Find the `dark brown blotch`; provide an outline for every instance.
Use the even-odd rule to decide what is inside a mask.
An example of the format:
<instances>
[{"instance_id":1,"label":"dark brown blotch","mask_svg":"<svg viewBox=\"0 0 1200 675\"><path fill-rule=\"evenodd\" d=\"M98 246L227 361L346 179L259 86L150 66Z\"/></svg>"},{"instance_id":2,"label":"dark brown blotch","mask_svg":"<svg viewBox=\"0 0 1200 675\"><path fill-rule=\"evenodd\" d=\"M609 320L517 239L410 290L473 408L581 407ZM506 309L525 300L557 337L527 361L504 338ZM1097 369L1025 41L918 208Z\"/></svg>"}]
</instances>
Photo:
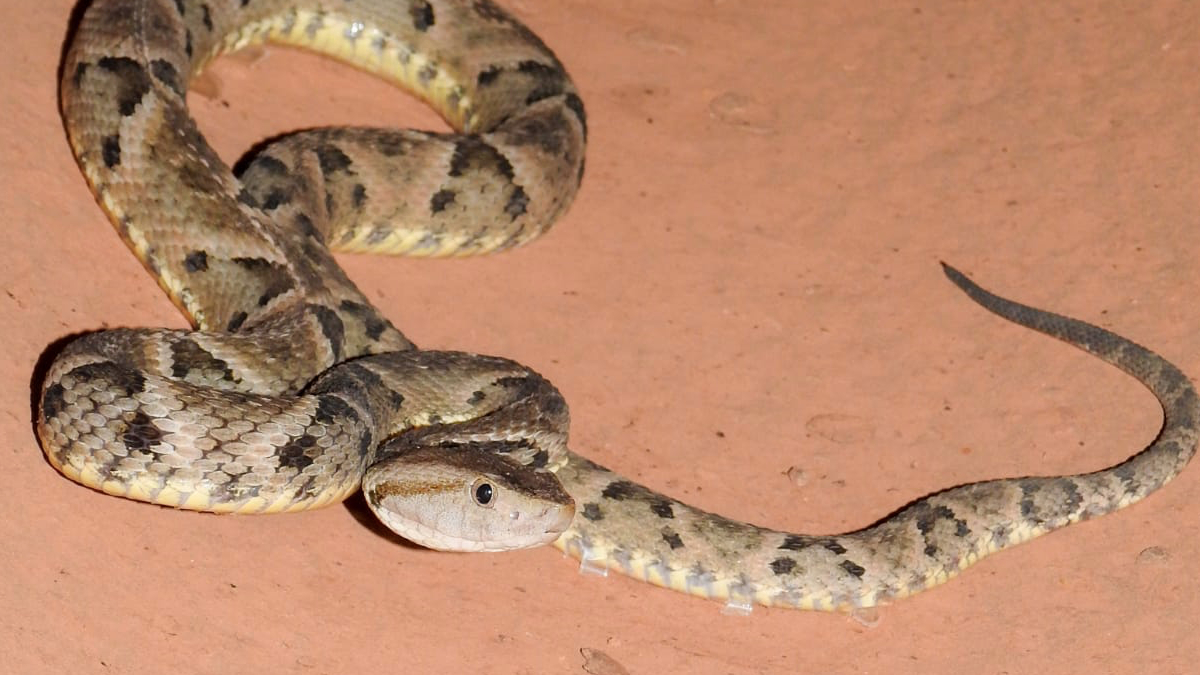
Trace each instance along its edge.
<instances>
[{"instance_id":1,"label":"dark brown blotch","mask_svg":"<svg viewBox=\"0 0 1200 675\"><path fill-rule=\"evenodd\" d=\"M271 283L258 298L257 303L258 307L263 307L270 303L275 298L291 290L293 283L289 280L284 278Z\"/></svg>"},{"instance_id":2,"label":"dark brown blotch","mask_svg":"<svg viewBox=\"0 0 1200 675\"><path fill-rule=\"evenodd\" d=\"M227 325L227 330L230 332L235 332L241 328L241 327L248 318L247 312L239 311L234 313Z\"/></svg>"},{"instance_id":3,"label":"dark brown blotch","mask_svg":"<svg viewBox=\"0 0 1200 675\"><path fill-rule=\"evenodd\" d=\"M569 93L564 98L564 105L576 115L579 121L585 138L587 134L587 125L586 112L581 98L576 93Z\"/></svg>"},{"instance_id":4,"label":"dark brown blotch","mask_svg":"<svg viewBox=\"0 0 1200 675\"><path fill-rule=\"evenodd\" d=\"M430 212L434 215L445 210L449 205L454 203L457 195L455 191L447 189L441 189L432 196L430 200Z\"/></svg>"},{"instance_id":5,"label":"dark brown blotch","mask_svg":"<svg viewBox=\"0 0 1200 675\"><path fill-rule=\"evenodd\" d=\"M275 157L265 154L260 154L254 158L250 165L246 167L244 173L261 172L273 177L285 177L289 175L289 170L287 165L282 161Z\"/></svg>"},{"instance_id":6,"label":"dark brown blotch","mask_svg":"<svg viewBox=\"0 0 1200 675\"><path fill-rule=\"evenodd\" d=\"M332 351L335 362L341 360L345 336L344 325L341 319L333 310L320 305L310 304L305 307L315 318Z\"/></svg>"},{"instance_id":7,"label":"dark brown blotch","mask_svg":"<svg viewBox=\"0 0 1200 675\"><path fill-rule=\"evenodd\" d=\"M464 136L457 141L450 161L449 176L458 177L470 170L477 171L487 167L491 167L507 180L511 181L515 175L512 165L496 148L476 136Z\"/></svg>"},{"instance_id":8,"label":"dark brown blotch","mask_svg":"<svg viewBox=\"0 0 1200 675\"><path fill-rule=\"evenodd\" d=\"M81 84L85 76L86 76L89 64L86 62L79 62L77 65L72 77L73 85L78 88Z\"/></svg>"},{"instance_id":9,"label":"dark brown blotch","mask_svg":"<svg viewBox=\"0 0 1200 675\"><path fill-rule=\"evenodd\" d=\"M527 60L520 62L517 66L518 72L540 79L552 79L561 77L562 73L558 68L535 60Z\"/></svg>"},{"instance_id":10,"label":"dark brown blotch","mask_svg":"<svg viewBox=\"0 0 1200 675\"><path fill-rule=\"evenodd\" d=\"M180 162L175 168L180 183L188 189L205 194L217 193L227 188L219 172L214 172L210 167L222 165L222 161L207 143L182 105L171 105L163 107L163 123L156 127L159 134L174 135L174 143L191 146L197 161Z\"/></svg>"},{"instance_id":11,"label":"dark brown blotch","mask_svg":"<svg viewBox=\"0 0 1200 675\"><path fill-rule=\"evenodd\" d=\"M261 271L270 267L274 264L262 257L235 257L230 260L235 264L249 271Z\"/></svg>"},{"instance_id":12,"label":"dark brown blotch","mask_svg":"<svg viewBox=\"0 0 1200 675\"><path fill-rule=\"evenodd\" d=\"M572 151L575 137L573 126L561 110L547 110L535 115L530 115L516 120L502 130L506 143L513 145L535 147L541 152L553 156L560 156Z\"/></svg>"},{"instance_id":13,"label":"dark brown blotch","mask_svg":"<svg viewBox=\"0 0 1200 675\"><path fill-rule=\"evenodd\" d=\"M521 186L514 186L514 189L505 207L505 212L514 221L519 217L527 212L527 207L530 199Z\"/></svg>"},{"instance_id":14,"label":"dark brown blotch","mask_svg":"<svg viewBox=\"0 0 1200 675\"><path fill-rule=\"evenodd\" d=\"M183 338L171 343L170 347L172 360L172 375L177 378L183 379L193 372L200 374L206 378L216 375L226 381L234 381L234 376L226 361L217 357L200 347L194 340Z\"/></svg>"},{"instance_id":15,"label":"dark brown blotch","mask_svg":"<svg viewBox=\"0 0 1200 675\"><path fill-rule=\"evenodd\" d=\"M482 18L499 22L510 22L514 20L499 6L490 0L477 0L473 4L474 11Z\"/></svg>"},{"instance_id":16,"label":"dark brown blotch","mask_svg":"<svg viewBox=\"0 0 1200 675\"><path fill-rule=\"evenodd\" d=\"M280 468L293 468L300 472L311 465L315 460L306 453L316 444L316 438L306 433L283 447L279 452L279 462Z\"/></svg>"},{"instance_id":17,"label":"dark brown blotch","mask_svg":"<svg viewBox=\"0 0 1200 675\"><path fill-rule=\"evenodd\" d=\"M263 210L270 211L290 202L291 198L290 192L281 188L274 188L265 195L261 207Z\"/></svg>"},{"instance_id":18,"label":"dark brown blotch","mask_svg":"<svg viewBox=\"0 0 1200 675\"><path fill-rule=\"evenodd\" d=\"M1127 489L1131 488L1134 484L1138 474L1136 467L1129 463L1123 463L1113 469L1113 474L1122 481ZM1032 497L1037 491L1037 487L1035 483L1030 489L1026 490L1026 486L1022 483L1022 488L1025 492L1027 497Z\"/></svg>"},{"instance_id":19,"label":"dark brown blotch","mask_svg":"<svg viewBox=\"0 0 1200 675\"><path fill-rule=\"evenodd\" d=\"M838 555L846 554L847 550L841 544L834 540L827 540L822 543L824 548Z\"/></svg>"},{"instance_id":20,"label":"dark brown blotch","mask_svg":"<svg viewBox=\"0 0 1200 675\"><path fill-rule=\"evenodd\" d=\"M104 361L83 365L71 370L68 375L78 380L87 381L101 389L105 388L95 385L96 381L102 381L121 390L124 396L129 397L145 390L145 378L135 370L121 367L110 361Z\"/></svg>"},{"instance_id":21,"label":"dark brown blotch","mask_svg":"<svg viewBox=\"0 0 1200 675\"><path fill-rule=\"evenodd\" d=\"M44 418L49 419L56 417L65 408L64 389L60 383L55 383L46 388L41 401L41 410Z\"/></svg>"},{"instance_id":22,"label":"dark brown blotch","mask_svg":"<svg viewBox=\"0 0 1200 675\"><path fill-rule=\"evenodd\" d=\"M498 66L490 66L490 67L479 72L477 76L477 87L485 87L490 85L495 82L502 71L502 68Z\"/></svg>"},{"instance_id":23,"label":"dark brown blotch","mask_svg":"<svg viewBox=\"0 0 1200 675\"><path fill-rule=\"evenodd\" d=\"M676 533L669 529L665 529L662 533L662 540L673 550L685 547L681 537Z\"/></svg>"},{"instance_id":24,"label":"dark brown blotch","mask_svg":"<svg viewBox=\"0 0 1200 675\"><path fill-rule=\"evenodd\" d=\"M358 364L344 364L327 372L318 379L312 387L310 393L319 394L335 393L341 395L342 399L351 402L365 410L372 410L382 406L393 410L398 409L403 405L404 399L403 395L386 386L376 374Z\"/></svg>"},{"instance_id":25,"label":"dark brown blotch","mask_svg":"<svg viewBox=\"0 0 1200 675\"><path fill-rule=\"evenodd\" d=\"M192 273L204 271L208 270L208 260L207 253L201 249L188 253L184 260L184 267L187 272Z\"/></svg>"},{"instance_id":26,"label":"dark brown blotch","mask_svg":"<svg viewBox=\"0 0 1200 675\"><path fill-rule=\"evenodd\" d=\"M603 514L598 504L594 503L585 503L581 512L581 513L584 518L592 522L603 520Z\"/></svg>"},{"instance_id":27,"label":"dark brown blotch","mask_svg":"<svg viewBox=\"0 0 1200 675\"><path fill-rule=\"evenodd\" d=\"M545 387L550 386L548 382L535 373L531 372L524 376L508 376L497 378L493 383L510 391L509 395L515 399L523 399L535 395Z\"/></svg>"},{"instance_id":28,"label":"dark brown blotch","mask_svg":"<svg viewBox=\"0 0 1200 675\"><path fill-rule=\"evenodd\" d=\"M839 566L848 573L856 577L861 579L865 573L865 568L849 560L844 560Z\"/></svg>"},{"instance_id":29,"label":"dark brown blotch","mask_svg":"<svg viewBox=\"0 0 1200 675\"><path fill-rule=\"evenodd\" d=\"M163 435L162 431L152 423L150 418L141 411L137 411L126 424L126 428L122 435L122 441L127 449L134 451L147 451L151 446L160 442Z\"/></svg>"},{"instance_id":30,"label":"dark brown blotch","mask_svg":"<svg viewBox=\"0 0 1200 675\"><path fill-rule=\"evenodd\" d=\"M947 520L956 523L956 532L961 536L967 533L965 521L958 519L954 511L947 506L943 505L932 506L926 502L921 502L913 507L916 512L915 524L918 530L924 535L931 533L939 520Z\"/></svg>"},{"instance_id":31,"label":"dark brown blotch","mask_svg":"<svg viewBox=\"0 0 1200 675\"><path fill-rule=\"evenodd\" d=\"M326 427L337 424L344 425L360 420L358 415L352 407L340 397L335 395L320 395L318 399L317 409L314 414L313 420L316 425Z\"/></svg>"},{"instance_id":32,"label":"dark brown blotch","mask_svg":"<svg viewBox=\"0 0 1200 675\"><path fill-rule=\"evenodd\" d=\"M409 8L409 13L414 27L417 31L424 32L434 25L435 19L433 8L429 3L424 1L415 3Z\"/></svg>"},{"instance_id":33,"label":"dark brown blotch","mask_svg":"<svg viewBox=\"0 0 1200 675\"><path fill-rule=\"evenodd\" d=\"M1074 513L1078 508L1082 502L1082 496L1075 481L1069 478L1060 478L1053 482L1054 486L1061 490L1062 495L1058 502L1061 511L1064 515ZM965 522L959 521L961 523L959 536L966 536L960 531L966 527Z\"/></svg>"},{"instance_id":34,"label":"dark brown blotch","mask_svg":"<svg viewBox=\"0 0 1200 675\"><path fill-rule=\"evenodd\" d=\"M781 576L789 574L793 572L796 566L796 561L790 558L784 557L780 557L771 562L770 566L775 575Z\"/></svg>"},{"instance_id":35,"label":"dark brown blotch","mask_svg":"<svg viewBox=\"0 0 1200 675\"><path fill-rule=\"evenodd\" d=\"M167 86L179 96L183 97L185 93L185 89L179 77L179 73L173 64L163 59L155 59L150 62L150 69L155 78Z\"/></svg>"},{"instance_id":36,"label":"dark brown blotch","mask_svg":"<svg viewBox=\"0 0 1200 675\"><path fill-rule=\"evenodd\" d=\"M340 171L347 171L352 164L352 159L341 150L335 146L330 144L324 144L315 149L322 172L328 174Z\"/></svg>"},{"instance_id":37,"label":"dark brown blotch","mask_svg":"<svg viewBox=\"0 0 1200 675\"><path fill-rule=\"evenodd\" d=\"M114 134L105 137L102 141L102 158L104 163L107 168L111 169L120 164L121 155L119 135Z\"/></svg>"},{"instance_id":38,"label":"dark brown blotch","mask_svg":"<svg viewBox=\"0 0 1200 675\"><path fill-rule=\"evenodd\" d=\"M412 143L405 135L399 132L383 133L375 140L374 147L387 157L399 156L406 153Z\"/></svg>"},{"instance_id":39,"label":"dark brown blotch","mask_svg":"<svg viewBox=\"0 0 1200 675\"><path fill-rule=\"evenodd\" d=\"M242 186L237 196L237 201L253 208L259 208L259 204L254 196L248 188Z\"/></svg>"},{"instance_id":40,"label":"dark brown blotch","mask_svg":"<svg viewBox=\"0 0 1200 675\"><path fill-rule=\"evenodd\" d=\"M368 337L373 340L378 340L388 325L386 321L380 318L374 309L360 303L344 299L339 305L340 309L361 322Z\"/></svg>"},{"instance_id":41,"label":"dark brown blotch","mask_svg":"<svg viewBox=\"0 0 1200 675\"><path fill-rule=\"evenodd\" d=\"M807 538L801 535L789 534L785 536L784 540L778 548L781 550L786 550L799 551L804 549L811 545L811 541Z\"/></svg>"},{"instance_id":42,"label":"dark brown blotch","mask_svg":"<svg viewBox=\"0 0 1200 675\"><path fill-rule=\"evenodd\" d=\"M151 85L150 78L138 62L126 57L103 57L96 62L98 66L116 76L118 83L115 96L118 111L121 116L127 116L132 115L146 94L150 91Z\"/></svg>"},{"instance_id":43,"label":"dark brown blotch","mask_svg":"<svg viewBox=\"0 0 1200 675\"><path fill-rule=\"evenodd\" d=\"M661 518L668 519L673 519L674 515L671 501L664 499L652 501L649 508L654 514Z\"/></svg>"},{"instance_id":44,"label":"dark brown blotch","mask_svg":"<svg viewBox=\"0 0 1200 675\"><path fill-rule=\"evenodd\" d=\"M631 482L626 480L617 480L606 486L602 492L602 496L608 499L619 501L629 498L637 494L637 486Z\"/></svg>"},{"instance_id":45,"label":"dark brown blotch","mask_svg":"<svg viewBox=\"0 0 1200 675\"><path fill-rule=\"evenodd\" d=\"M321 241L322 237L310 218L304 214L300 213L295 215L294 220L295 225L300 232L308 237Z\"/></svg>"},{"instance_id":46,"label":"dark brown blotch","mask_svg":"<svg viewBox=\"0 0 1200 675\"><path fill-rule=\"evenodd\" d=\"M557 67L537 61L527 60L518 64L517 71L523 75L532 79L536 84L526 96L525 105L531 105L539 101L564 93L566 80L565 73Z\"/></svg>"}]
</instances>

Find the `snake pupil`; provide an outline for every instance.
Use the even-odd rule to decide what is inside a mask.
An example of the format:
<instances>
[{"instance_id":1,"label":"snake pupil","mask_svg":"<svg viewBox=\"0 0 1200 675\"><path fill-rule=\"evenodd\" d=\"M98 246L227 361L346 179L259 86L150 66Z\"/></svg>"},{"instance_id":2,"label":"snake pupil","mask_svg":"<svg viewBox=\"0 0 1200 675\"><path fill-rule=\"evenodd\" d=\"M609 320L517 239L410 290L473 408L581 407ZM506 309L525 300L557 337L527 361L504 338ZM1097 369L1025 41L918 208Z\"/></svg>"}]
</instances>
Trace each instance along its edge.
<instances>
[{"instance_id":1,"label":"snake pupil","mask_svg":"<svg viewBox=\"0 0 1200 675\"><path fill-rule=\"evenodd\" d=\"M481 505L486 506L493 500L493 487L488 483L481 483L476 488L474 493L476 501Z\"/></svg>"}]
</instances>

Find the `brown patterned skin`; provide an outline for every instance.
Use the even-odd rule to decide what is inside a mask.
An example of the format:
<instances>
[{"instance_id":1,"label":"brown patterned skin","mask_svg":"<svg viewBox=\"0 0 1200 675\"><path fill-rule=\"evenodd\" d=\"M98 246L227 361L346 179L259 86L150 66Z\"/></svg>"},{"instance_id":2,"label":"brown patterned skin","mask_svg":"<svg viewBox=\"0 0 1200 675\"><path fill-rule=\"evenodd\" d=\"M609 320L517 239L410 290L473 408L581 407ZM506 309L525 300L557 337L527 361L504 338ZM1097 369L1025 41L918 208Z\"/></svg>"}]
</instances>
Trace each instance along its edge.
<instances>
[{"instance_id":1,"label":"brown patterned skin","mask_svg":"<svg viewBox=\"0 0 1200 675\"><path fill-rule=\"evenodd\" d=\"M43 392L39 434L50 461L70 478L113 494L186 508L247 513L309 508L338 501L359 488L367 468L400 453L400 443L383 441L403 433L405 453L418 450L415 439L458 449L483 446L540 469L554 469L564 461L567 409L557 391L535 373L508 361L462 354L420 352L374 308L337 266L329 247L428 255L466 255L521 245L547 228L572 200L582 174L585 130L584 108L561 64L524 26L486 0L448 2L223 0L97 0L84 14L66 58L61 86L62 111L76 159L116 229L199 331L126 330L91 334L71 343L51 366ZM446 134L378 129L320 129L293 134L259 151L239 180L213 153L188 113L184 96L189 78L220 52L263 40L310 46L382 75L434 104L460 133ZM561 488L547 492L527 470L515 504L514 545L548 543L561 527L573 504ZM468 420L487 416L494 428L478 430Z\"/></svg>"},{"instance_id":2,"label":"brown patterned skin","mask_svg":"<svg viewBox=\"0 0 1200 675\"><path fill-rule=\"evenodd\" d=\"M68 477L113 494L197 510L259 512L311 508L341 500L365 481L368 503L397 515L444 485L418 467L462 464L495 452L516 496L576 510L555 545L596 569L611 569L667 587L727 601L828 610L876 605L941 583L989 553L1138 501L1177 475L1194 453L1200 427L1200 401L1189 379L1163 358L1104 329L990 295L948 266L945 273L975 301L1004 318L1066 341L1126 371L1150 389L1164 407L1165 423L1155 443L1116 467L1077 476L996 480L957 487L926 497L864 530L832 537L775 532L699 511L614 474L566 450L567 405L547 381L512 361L467 354L417 351L355 288L329 255L329 247L431 255L478 253L521 244L543 231L569 204L582 174L585 125L582 105L561 65L533 34L488 1L462 2L99 0L84 16L63 69L63 114L80 166L119 232L199 331L123 330L92 334L72 342L52 364L43 389L38 430L47 457ZM317 130L293 135L262 150L239 180L216 158L187 114L182 95L189 77L217 52L262 39L308 46L391 78L431 102L463 135L383 130ZM560 511L543 516L551 529L568 523Z\"/></svg>"}]
</instances>

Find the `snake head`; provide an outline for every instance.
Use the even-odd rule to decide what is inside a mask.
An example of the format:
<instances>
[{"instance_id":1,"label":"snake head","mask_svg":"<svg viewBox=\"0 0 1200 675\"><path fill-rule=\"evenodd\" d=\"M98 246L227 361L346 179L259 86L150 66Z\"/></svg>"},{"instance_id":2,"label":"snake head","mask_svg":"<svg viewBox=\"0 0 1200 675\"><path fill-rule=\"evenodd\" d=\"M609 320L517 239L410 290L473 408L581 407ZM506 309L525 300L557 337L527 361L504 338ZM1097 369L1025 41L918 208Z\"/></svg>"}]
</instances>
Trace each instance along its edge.
<instances>
[{"instance_id":1,"label":"snake head","mask_svg":"<svg viewBox=\"0 0 1200 675\"><path fill-rule=\"evenodd\" d=\"M362 486L368 505L386 527L412 542L437 550L473 552L513 550L551 543L571 524L575 510L574 501L551 472L533 470L513 460L482 449L451 449L436 447L406 451L374 465L364 475Z\"/></svg>"}]
</instances>

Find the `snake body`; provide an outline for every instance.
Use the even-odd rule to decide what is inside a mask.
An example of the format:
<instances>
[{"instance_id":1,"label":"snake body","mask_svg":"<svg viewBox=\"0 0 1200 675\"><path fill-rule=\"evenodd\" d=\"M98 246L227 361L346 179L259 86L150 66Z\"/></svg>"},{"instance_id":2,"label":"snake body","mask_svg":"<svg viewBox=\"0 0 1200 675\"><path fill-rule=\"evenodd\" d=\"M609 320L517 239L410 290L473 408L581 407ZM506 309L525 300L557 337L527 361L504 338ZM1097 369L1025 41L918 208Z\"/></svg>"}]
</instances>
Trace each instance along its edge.
<instances>
[{"instance_id":1,"label":"snake body","mask_svg":"<svg viewBox=\"0 0 1200 675\"><path fill-rule=\"evenodd\" d=\"M119 233L197 330L126 329L88 334L69 343L50 365L41 393L38 433L49 462L72 480L120 496L193 510L258 513L314 508L339 501L361 487L370 505L388 526L432 547L489 550L550 542L595 569L609 569L692 594L733 602L831 610L876 605L941 583L987 554L1138 501L1177 475L1193 455L1200 432L1200 401L1189 379L1165 359L1105 329L993 296L948 266L946 274L980 305L1011 321L1066 341L1128 372L1151 390L1163 406L1165 422L1156 442L1119 465L1084 475L986 481L924 497L861 532L815 537L764 529L697 510L609 471L567 449L568 407L554 387L530 369L505 359L453 352L420 351L368 302L334 262L330 249L430 255L475 254L523 244L545 230L570 204L582 177L586 121L583 104L560 62L530 30L488 0L96 0L82 16L63 67L62 109L72 148L92 189ZM449 134L377 129L318 129L295 133L263 147L236 178L211 150L188 114L184 97L189 79L217 54L263 40L316 49L393 81L431 103L457 131Z\"/></svg>"}]
</instances>

